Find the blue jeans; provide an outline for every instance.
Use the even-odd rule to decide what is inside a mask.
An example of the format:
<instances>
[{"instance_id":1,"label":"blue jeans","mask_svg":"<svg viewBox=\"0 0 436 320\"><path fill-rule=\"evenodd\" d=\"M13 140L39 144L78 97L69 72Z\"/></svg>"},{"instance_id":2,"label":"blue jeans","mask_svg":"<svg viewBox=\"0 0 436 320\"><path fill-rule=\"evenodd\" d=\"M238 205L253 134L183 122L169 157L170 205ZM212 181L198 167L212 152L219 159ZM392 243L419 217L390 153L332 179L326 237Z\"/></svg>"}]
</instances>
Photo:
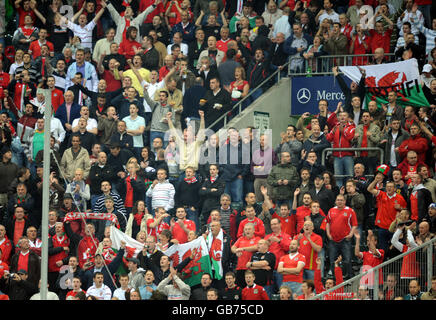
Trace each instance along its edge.
<instances>
[{"instance_id":1,"label":"blue jeans","mask_svg":"<svg viewBox=\"0 0 436 320\"><path fill-rule=\"evenodd\" d=\"M154 131L150 131L150 144L151 148L153 145L153 141L156 137L160 137L162 139L163 143L163 148L166 148L167 144L167 142L165 140L165 132Z\"/></svg>"},{"instance_id":2,"label":"blue jeans","mask_svg":"<svg viewBox=\"0 0 436 320\"><path fill-rule=\"evenodd\" d=\"M226 182L225 193L229 194L231 197L232 203L238 203L242 205L243 199L243 179L240 179L236 177L235 179L229 182Z\"/></svg>"},{"instance_id":3,"label":"blue jeans","mask_svg":"<svg viewBox=\"0 0 436 320\"><path fill-rule=\"evenodd\" d=\"M200 224L198 210L191 210L191 208L186 208L185 210L187 214L187 219L190 220L194 221L194 222L196 226L196 232L197 234L200 230Z\"/></svg>"},{"instance_id":4,"label":"blue jeans","mask_svg":"<svg viewBox=\"0 0 436 320\"><path fill-rule=\"evenodd\" d=\"M333 275L334 273L335 261L340 253L342 257L342 263L344 266L344 278L346 279L352 277L352 272L351 263L352 255L351 240L344 239L339 242L332 241L334 240L329 240L328 247L329 256L330 270L329 270Z\"/></svg>"},{"instance_id":5,"label":"blue jeans","mask_svg":"<svg viewBox=\"0 0 436 320\"><path fill-rule=\"evenodd\" d=\"M274 287L275 291L273 292L279 292L279 290L283 283L283 275L277 272L277 270L274 270L273 273Z\"/></svg>"},{"instance_id":6,"label":"blue jeans","mask_svg":"<svg viewBox=\"0 0 436 320\"><path fill-rule=\"evenodd\" d=\"M17 166L22 167L26 164L27 160L24 153L24 150L21 143L20 139L17 137L12 139L11 145L12 157L11 162L15 163Z\"/></svg>"},{"instance_id":7,"label":"blue jeans","mask_svg":"<svg viewBox=\"0 0 436 320\"><path fill-rule=\"evenodd\" d=\"M354 161L352 156L346 156L344 157L335 157L334 160L334 174L337 175L345 175L349 177L353 177L353 173ZM338 177L336 179L338 187L340 187L345 184L346 178Z\"/></svg>"},{"instance_id":8,"label":"blue jeans","mask_svg":"<svg viewBox=\"0 0 436 320\"><path fill-rule=\"evenodd\" d=\"M283 282L283 286L286 286L291 289L292 293L293 296L294 292L298 296L302 294L302 290L301 289L302 283L296 282Z\"/></svg>"},{"instance_id":9,"label":"blue jeans","mask_svg":"<svg viewBox=\"0 0 436 320\"><path fill-rule=\"evenodd\" d=\"M315 271L313 270L304 269L303 274L303 280L314 280L314 275Z\"/></svg>"}]
</instances>

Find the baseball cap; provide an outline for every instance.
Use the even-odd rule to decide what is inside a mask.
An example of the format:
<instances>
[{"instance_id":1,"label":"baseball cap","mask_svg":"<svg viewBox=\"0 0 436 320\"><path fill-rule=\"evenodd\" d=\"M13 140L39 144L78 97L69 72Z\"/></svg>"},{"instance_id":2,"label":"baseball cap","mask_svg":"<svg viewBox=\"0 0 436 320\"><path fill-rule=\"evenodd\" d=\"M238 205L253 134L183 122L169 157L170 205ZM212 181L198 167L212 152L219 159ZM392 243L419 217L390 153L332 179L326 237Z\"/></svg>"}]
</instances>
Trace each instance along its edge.
<instances>
[{"instance_id":1,"label":"baseball cap","mask_svg":"<svg viewBox=\"0 0 436 320\"><path fill-rule=\"evenodd\" d=\"M436 203L431 203L429 206L430 209L436 209Z\"/></svg>"},{"instance_id":2,"label":"baseball cap","mask_svg":"<svg viewBox=\"0 0 436 320\"><path fill-rule=\"evenodd\" d=\"M433 68L432 67L430 64L425 64L423 67L422 72L431 72Z\"/></svg>"},{"instance_id":3,"label":"baseball cap","mask_svg":"<svg viewBox=\"0 0 436 320\"><path fill-rule=\"evenodd\" d=\"M28 274L26 270L22 269L21 269L17 271L17 274L21 274L26 275Z\"/></svg>"}]
</instances>

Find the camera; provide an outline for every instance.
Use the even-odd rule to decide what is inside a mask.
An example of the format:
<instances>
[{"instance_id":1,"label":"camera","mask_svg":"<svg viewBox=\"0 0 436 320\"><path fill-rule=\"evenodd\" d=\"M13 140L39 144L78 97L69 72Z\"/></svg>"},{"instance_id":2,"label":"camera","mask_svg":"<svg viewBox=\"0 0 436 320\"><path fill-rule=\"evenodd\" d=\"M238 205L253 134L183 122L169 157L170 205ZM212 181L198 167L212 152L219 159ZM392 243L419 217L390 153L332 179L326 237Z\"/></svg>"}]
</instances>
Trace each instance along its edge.
<instances>
[{"instance_id":1,"label":"camera","mask_svg":"<svg viewBox=\"0 0 436 320\"><path fill-rule=\"evenodd\" d=\"M11 279L13 279L15 277L16 273L9 273L8 277Z\"/></svg>"},{"instance_id":2,"label":"camera","mask_svg":"<svg viewBox=\"0 0 436 320\"><path fill-rule=\"evenodd\" d=\"M411 220L409 220L402 222L398 223L398 227L405 226L403 225L408 226L409 226L415 221Z\"/></svg>"}]
</instances>

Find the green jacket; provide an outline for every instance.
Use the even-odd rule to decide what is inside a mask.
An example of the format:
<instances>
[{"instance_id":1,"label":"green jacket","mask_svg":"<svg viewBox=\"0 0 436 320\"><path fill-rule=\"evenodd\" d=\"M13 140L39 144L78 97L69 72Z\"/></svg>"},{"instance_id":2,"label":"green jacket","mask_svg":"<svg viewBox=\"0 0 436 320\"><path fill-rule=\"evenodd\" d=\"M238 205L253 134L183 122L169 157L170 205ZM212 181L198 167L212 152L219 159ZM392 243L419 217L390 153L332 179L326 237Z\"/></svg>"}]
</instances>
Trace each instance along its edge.
<instances>
[{"instance_id":1,"label":"green jacket","mask_svg":"<svg viewBox=\"0 0 436 320\"><path fill-rule=\"evenodd\" d=\"M267 183L271 186L272 193L272 198L274 201L281 200L288 200L292 199L294 190L298 186L299 182L299 176L296 167L289 163L290 164L279 164L273 167L267 179ZM279 185L278 182L280 180L287 180L290 182L286 185Z\"/></svg>"}]
</instances>

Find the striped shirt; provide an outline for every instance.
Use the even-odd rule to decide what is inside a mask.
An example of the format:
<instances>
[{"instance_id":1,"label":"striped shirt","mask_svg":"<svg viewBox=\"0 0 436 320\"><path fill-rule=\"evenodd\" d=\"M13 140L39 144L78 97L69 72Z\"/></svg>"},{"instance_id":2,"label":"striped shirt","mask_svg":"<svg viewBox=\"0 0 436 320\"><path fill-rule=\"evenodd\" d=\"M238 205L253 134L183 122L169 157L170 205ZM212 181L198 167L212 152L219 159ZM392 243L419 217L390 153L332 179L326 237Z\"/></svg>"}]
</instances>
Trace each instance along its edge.
<instances>
[{"instance_id":1,"label":"striped shirt","mask_svg":"<svg viewBox=\"0 0 436 320\"><path fill-rule=\"evenodd\" d=\"M159 207L163 207L167 211L174 207L174 200L175 190L173 185L166 180L166 181L162 183L158 182L153 188L151 185L146 194L148 197L152 197L152 208L154 209Z\"/></svg>"},{"instance_id":2,"label":"striped shirt","mask_svg":"<svg viewBox=\"0 0 436 320\"><path fill-rule=\"evenodd\" d=\"M122 198L116 193L110 191L109 196L113 197L114 203L114 209L126 216L126 212ZM103 208L105 208L105 199L106 195L102 194L102 195L98 197L95 203L93 210L96 212L102 212Z\"/></svg>"},{"instance_id":3,"label":"striped shirt","mask_svg":"<svg viewBox=\"0 0 436 320\"><path fill-rule=\"evenodd\" d=\"M426 55L430 55L431 50L435 47L436 30L429 29L423 26L423 22L419 23L415 20L414 19L414 23L411 25L417 27L418 30L425 36L426 40L426 45L425 52L426 50Z\"/></svg>"},{"instance_id":4,"label":"striped shirt","mask_svg":"<svg viewBox=\"0 0 436 320\"><path fill-rule=\"evenodd\" d=\"M82 47L86 48L86 47L91 49L92 52L92 36L93 30L96 25L94 21L92 19L92 21L82 28L81 26L74 23L70 21L68 21L67 26L69 29L73 31L74 35L80 38Z\"/></svg>"}]
</instances>

